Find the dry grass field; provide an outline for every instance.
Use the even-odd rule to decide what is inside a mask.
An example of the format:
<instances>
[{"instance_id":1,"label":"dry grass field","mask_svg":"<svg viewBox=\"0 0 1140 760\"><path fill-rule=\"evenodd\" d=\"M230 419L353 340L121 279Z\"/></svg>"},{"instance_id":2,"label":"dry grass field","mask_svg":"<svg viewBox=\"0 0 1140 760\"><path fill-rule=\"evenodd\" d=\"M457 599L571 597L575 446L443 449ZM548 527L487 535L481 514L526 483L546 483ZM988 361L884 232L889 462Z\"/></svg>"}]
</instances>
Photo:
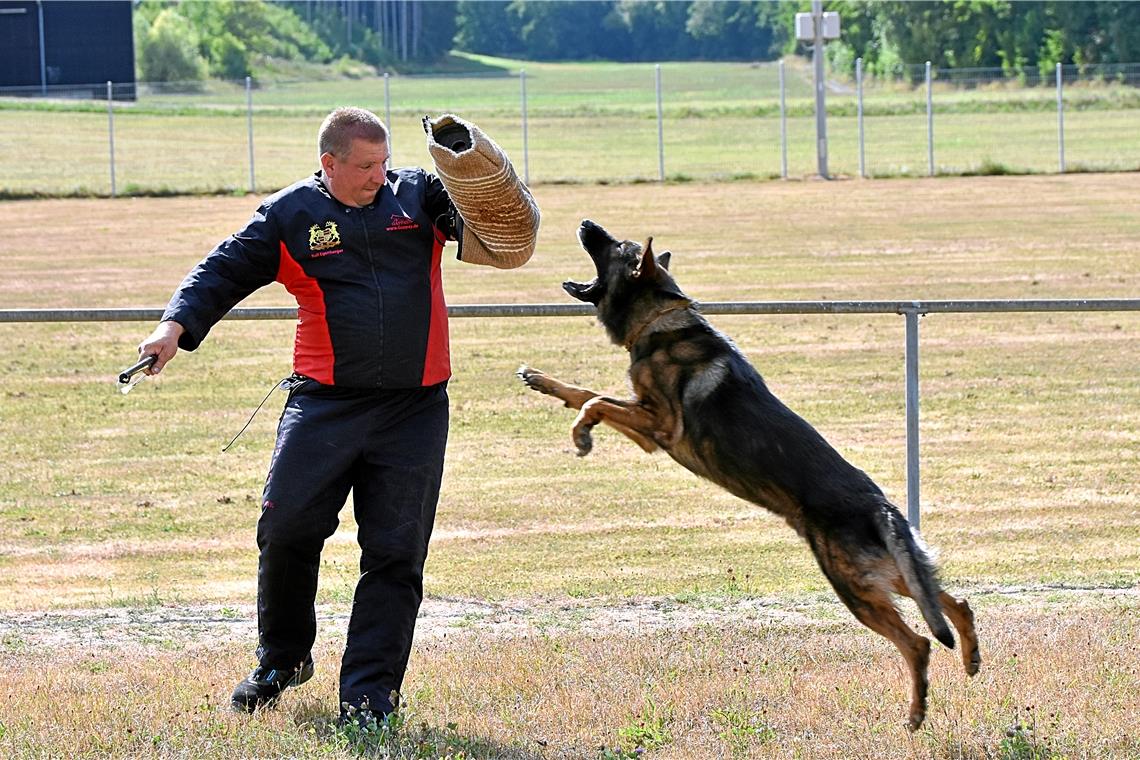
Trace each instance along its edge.
<instances>
[{"instance_id":1,"label":"dry grass field","mask_svg":"<svg viewBox=\"0 0 1140 760\"><path fill-rule=\"evenodd\" d=\"M835 600L805 548L783 523L605 430L585 460L572 455L569 412L519 385L512 374L521 361L596 388L624 392L624 356L588 318L453 319L452 427L447 470L426 579L427 597L405 690L407 709L391 733L362 736L334 728L336 671L357 562L351 508L325 551L318 608L317 676L272 712L249 720L224 711L231 686L253 665L256 508L280 402L275 396L229 452L220 452L274 381L288 374L291 324L223 320L198 352L179 354L164 374L122 397L113 380L152 325L140 323L0 324L0 433L4 457L0 487L0 756L19 758L445 757L466 758L1140 758L1140 313L928 315L921 326L923 534L941 553L943 583L977 610L984 668L968 680L953 653L938 646L932 657L930 718L916 735L903 729L908 686L901 660L889 643L860 627ZM583 216L672 252L676 279L697 300L1135 298L1140 291L1140 228L1135 173L921 180L536 187L544 218L538 254L523 270L504 272L445 262L449 303L568 302L558 284L591 272L573 234ZM8 201L0 204L0 308L161 306L187 269L254 210L255 197ZM772 389L899 502L904 504L903 321L897 315L712 317L759 367ZM273 285L245 305L286 305L289 296Z\"/></svg>"}]
</instances>

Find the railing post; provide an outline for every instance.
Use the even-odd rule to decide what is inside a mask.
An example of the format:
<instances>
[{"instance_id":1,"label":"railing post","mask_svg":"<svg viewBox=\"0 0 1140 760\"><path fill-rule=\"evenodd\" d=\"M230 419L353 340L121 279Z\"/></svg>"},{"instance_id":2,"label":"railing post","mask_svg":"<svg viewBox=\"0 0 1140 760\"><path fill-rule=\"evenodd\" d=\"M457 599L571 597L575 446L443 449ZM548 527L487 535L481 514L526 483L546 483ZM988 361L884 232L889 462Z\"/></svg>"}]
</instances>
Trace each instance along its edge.
<instances>
[{"instance_id":1,"label":"railing post","mask_svg":"<svg viewBox=\"0 0 1140 760\"><path fill-rule=\"evenodd\" d=\"M660 64L655 64L655 71L658 139L659 167L659 178L661 182L665 182L665 159L663 137L663 112L662 91L661 68Z\"/></svg>"},{"instance_id":2,"label":"railing post","mask_svg":"<svg viewBox=\"0 0 1140 760\"><path fill-rule=\"evenodd\" d=\"M856 61L857 105L858 149L858 168L860 178L865 178L864 129L863 86L863 60L860 56Z\"/></svg>"},{"instance_id":3,"label":"railing post","mask_svg":"<svg viewBox=\"0 0 1140 760\"><path fill-rule=\"evenodd\" d=\"M256 192L255 178L254 151L253 116L252 103L252 84L250 75L245 77L245 85L247 112L247 129L249 176L249 191L251 194Z\"/></svg>"},{"instance_id":4,"label":"railing post","mask_svg":"<svg viewBox=\"0 0 1140 760\"><path fill-rule=\"evenodd\" d=\"M114 133L113 89L113 83L109 79L106 84L108 119L109 155L110 181L110 187L111 197L116 197L116 181L115 158Z\"/></svg>"},{"instance_id":5,"label":"railing post","mask_svg":"<svg viewBox=\"0 0 1140 760\"><path fill-rule=\"evenodd\" d=\"M919 448L919 354L918 327L919 313L916 308L904 310L905 324L905 400L906 434L907 514L907 519L916 531L920 529L920 471Z\"/></svg>"},{"instance_id":6,"label":"railing post","mask_svg":"<svg viewBox=\"0 0 1140 760\"><path fill-rule=\"evenodd\" d=\"M778 65L780 116L781 164L781 177L786 180L788 176L788 160L786 102L785 75L785 61L781 59Z\"/></svg>"},{"instance_id":7,"label":"railing post","mask_svg":"<svg viewBox=\"0 0 1140 760\"><path fill-rule=\"evenodd\" d=\"M935 173L934 152L933 117L932 92L932 72L931 61L926 61L925 66L926 96L927 128L928 156L928 174L933 177Z\"/></svg>"},{"instance_id":8,"label":"railing post","mask_svg":"<svg viewBox=\"0 0 1140 760\"><path fill-rule=\"evenodd\" d=\"M1065 161L1064 117L1063 96L1063 87L1062 64L1059 62L1056 63L1056 87L1058 126L1059 172L1064 174L1066 170Z\"/></svg>"},{"instance_id":9,"label":"railing post","mask_svg":"<svg viewBox=\"0 0 1140 760\"><path fill-rule=\"evenodd\" d=\"M526 74L525 69L520 69L521 98L522 133L523 153L524 183L529 185L529 162L528 139L528 109L526 79Z\"/></svg>"}]
</instances>

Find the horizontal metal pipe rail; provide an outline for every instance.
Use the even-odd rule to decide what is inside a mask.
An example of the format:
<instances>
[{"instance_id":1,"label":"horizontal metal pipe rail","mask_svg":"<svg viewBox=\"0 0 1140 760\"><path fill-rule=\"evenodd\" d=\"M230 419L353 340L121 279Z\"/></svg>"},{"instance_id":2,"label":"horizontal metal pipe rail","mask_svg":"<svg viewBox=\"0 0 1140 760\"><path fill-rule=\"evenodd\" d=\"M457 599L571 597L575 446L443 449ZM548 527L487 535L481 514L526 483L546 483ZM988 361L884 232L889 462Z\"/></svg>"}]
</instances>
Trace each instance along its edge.
<instances>
[{"instance_id":1,"label":"horizontal metal pipe rail","mask_svg":"<svg viewBox=\"0 0 1140 760\"><path fill-rule=\"evenodd\" d=\"M700 305L700 312L711 315L802 314L902 314L905 318L905 357L907 456L907 517L916 530L920 527L918 335L918 317L925 314L944 313L990 313L1108 311L1140 311L1140 299L1026 299L1022 300L802 301L709 302ZM161 318L164 310L153 308L106 308L102 309L0 309L0 323L98 322L129 321L155 322ZM489 304L448 306L449 317L525 317L592 316L596 309L588 304ZM297 319L297 309L293 307L238 307L227 313L226 319L251 320Z\"/></svg>"},{"instance_id":2,"label":"horizontal metal pipe rail","mask_svg":"<svg viewBox=\"0 0 1140 760\"><path fill-rule=\"evenodd\" d=\"M739 314L894 314L1036 312L1085 311L1140 311L1140 299L1028 299L1024 300L878 300L856 301L745 301L707 302L699 305L700 312L708 315ZM91 322L158 321L164 312L159 308L100 308L96 309L0 309L0 323L47 322ZM449 317L516 317L589 316L594 314L594 307L587 304L480 304L448 306ZM296 319L296 307L237 307L228 312L226 319L249 320Z\"/></svg>"}]
</instances>

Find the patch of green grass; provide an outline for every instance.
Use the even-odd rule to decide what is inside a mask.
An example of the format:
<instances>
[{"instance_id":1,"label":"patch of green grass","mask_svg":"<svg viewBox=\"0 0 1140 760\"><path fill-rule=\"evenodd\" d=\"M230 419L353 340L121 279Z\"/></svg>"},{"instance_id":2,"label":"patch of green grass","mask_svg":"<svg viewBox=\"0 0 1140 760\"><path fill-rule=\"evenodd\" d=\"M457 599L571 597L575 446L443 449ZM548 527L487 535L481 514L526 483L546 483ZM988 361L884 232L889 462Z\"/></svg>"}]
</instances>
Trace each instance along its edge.
<instances>
[{"instance_id":1,"label":"patch of green grass","mask_svg":"<svg viewBox=\"0 0 1140 760\"><path fill-rule=\"evenodd\" d=\"M629 757L634 758L638 757L643 753L667 746L673 739L668 727L671 721L669 711L659 706L650 696L646 696L641 710L629 723L618 730L618 736L620 740L620 748L615 757L625 758ZM608 760L610 754L603 754Z\"/></svg>"},{"instance_id":2,"label":"patch of green grass","mask_svg":"<svg viewBox=\"0 0 1140 760\"><path fill-rule=\"evenodd\" d=\"M985 157L977 168L963 172L963 176L999 176L1021 174L1025 174L1030 172L1023 170L1018 170L987 157Z\"/></svg>"},{"instance_id":3,"label":"patch of green grass","mask_svg":"<svg viewBox=\"0 0 1140 760\"><path fill-rule=\"evenodd\" d=\"M768 722L766 709L759 710L749 705L750 700L747 694L739 692L731 696L732 700L728 706L715 709L710 714L711 721L718 731L717 736L727 747L732 757L745 757L754 746L775 742L779 734Z\"/></svg>"},{"instance_id":4,"label":"patch of green grass","mask_svg":"<svg viewBox=\"0 0 1140 760\"><path fill-rule=\"evenodd\" d=\"M1048 738L1044 737L1038 729L1035 712L1032 706L1016 710L1013 722L1000 742L997 749L1000 760L1061 760L1066 756L1055 750ZM1057 718L1055 713L1052 717L1056 722Z\"/></svg>"}]
</instances>

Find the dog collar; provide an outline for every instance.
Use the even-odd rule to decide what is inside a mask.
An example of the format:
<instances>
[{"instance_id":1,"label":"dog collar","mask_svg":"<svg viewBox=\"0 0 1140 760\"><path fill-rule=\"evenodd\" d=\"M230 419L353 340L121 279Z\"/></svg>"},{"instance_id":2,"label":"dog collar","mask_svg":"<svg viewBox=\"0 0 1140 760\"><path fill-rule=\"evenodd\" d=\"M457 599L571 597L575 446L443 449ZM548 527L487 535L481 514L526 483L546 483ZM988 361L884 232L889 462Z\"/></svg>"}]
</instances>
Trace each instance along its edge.
<instances>
[{"instance_id":1,"label":"dog collar","mask_svg":"<svg viewBox=\"0 0 1140 760\"><path fill-rule=\"evenodd\" d=\"M643 332L651 325L663 316L671 312L689 308L692 304L692 301L685 299L661 308L655 311L649 318L634 329L624 343L626 350L631 350L640 338Z\"/></svg>"}]
</instances>

